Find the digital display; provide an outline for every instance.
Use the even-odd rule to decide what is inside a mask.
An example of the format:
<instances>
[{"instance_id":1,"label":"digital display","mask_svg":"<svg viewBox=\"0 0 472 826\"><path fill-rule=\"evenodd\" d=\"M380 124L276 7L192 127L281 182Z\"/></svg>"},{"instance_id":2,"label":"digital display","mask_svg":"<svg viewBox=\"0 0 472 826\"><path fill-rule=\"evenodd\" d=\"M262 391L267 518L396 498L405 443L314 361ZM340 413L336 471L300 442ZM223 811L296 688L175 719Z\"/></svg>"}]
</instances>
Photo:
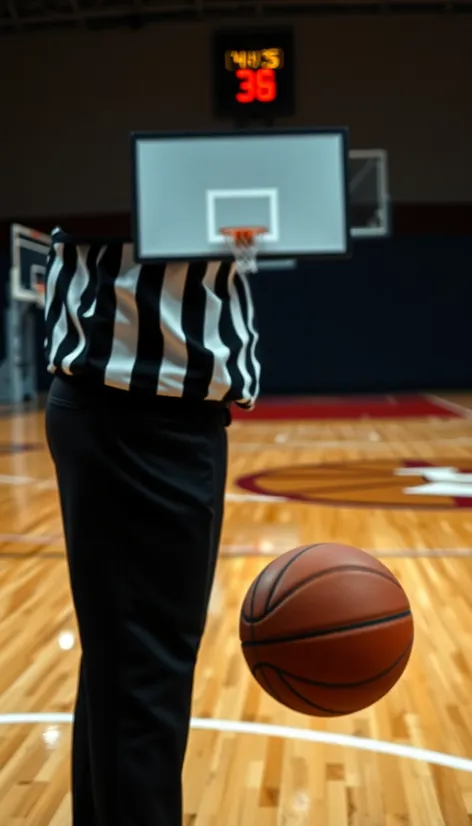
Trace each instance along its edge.
<instances>
[{"instance_id":1,"label":"digital display","mask_svg":"<svg viewBox=\"0 0 472 826\"><path fill-rule=\"evenodd\" d=\"M253 50L241 50L243 51L228 50L225 55L225 66L228 71L247 70L247 69L256 70L262 69L277 70L283 68L285 55L283 49L279 48L271 48L273 49Z\"/></svg>"},{"instance_id":2,"label":"digital display","mask_svg":"<svg viewBox=\"0 0 472 826\"><path fill-rule=\"evenodd\" d=\"M293 32L288 29L274 30L220 31L215 36L214 50L215 112L218 117L251 118L272 118L276 116L291 115L294 110Z\"/></svg>"}]
</instances>

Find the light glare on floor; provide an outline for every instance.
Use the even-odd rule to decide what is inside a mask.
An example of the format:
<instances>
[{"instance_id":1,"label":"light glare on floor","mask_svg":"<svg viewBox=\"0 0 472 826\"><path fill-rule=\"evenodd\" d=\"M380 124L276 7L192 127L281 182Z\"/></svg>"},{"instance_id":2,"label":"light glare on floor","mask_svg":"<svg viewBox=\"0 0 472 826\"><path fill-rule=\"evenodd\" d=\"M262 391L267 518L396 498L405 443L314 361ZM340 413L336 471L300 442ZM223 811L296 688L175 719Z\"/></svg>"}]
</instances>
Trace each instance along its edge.
<instances>
[{"instance_id":1,"label":"light glare on floor","mask_svg":"<svg viewBox=\"0 0 472 826\"><path fill-rule=\"evenodd\" d=\"M269 553L273 551L274 551L275 547L274 543L270 541L266 540L262 540L259 544L259 550L263 553Z\"/></svg>"},{"instance_id":2,"label":"light glare on floor","mask_svg":"<svg viewBox=\"0 0 472 826\"><path fill-rule=\"evenodd\" d=\"M58 642L59 646L62 650L70 650L74 648L75 642L75 635L71 632L62 632L59 636Z\"/></svg>"},{"instance_id":3,"label":"light glare on floor","mask_svg":"<svg viewBox=\"0 0 472 826\"><path fill-rule=\"evenodd\" d=\"M42 738L48 747L52 748L57 745L58 741L60 740L61 734L60 730L56 727L49 726L42 734Z\"/></svg>"}]
</instances>

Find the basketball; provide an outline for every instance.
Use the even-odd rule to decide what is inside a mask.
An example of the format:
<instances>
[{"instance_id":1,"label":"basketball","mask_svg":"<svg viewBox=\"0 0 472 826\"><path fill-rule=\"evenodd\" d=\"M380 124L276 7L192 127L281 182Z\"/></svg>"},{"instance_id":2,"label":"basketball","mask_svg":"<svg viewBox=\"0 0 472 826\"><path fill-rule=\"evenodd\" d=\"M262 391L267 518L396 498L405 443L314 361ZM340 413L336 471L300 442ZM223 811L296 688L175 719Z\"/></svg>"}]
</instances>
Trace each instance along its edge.
<instances>
[{"instance_id":1,"label":"basketball","mask_svg":"<svg viewBox=\"0 0 472 826\"><path fill-rule=\"evenodd\" d=\"M248 590L240 612L240 638L245 659L254 677L265 691L282 704L298 712L318 717L342 716L364 709L381 699L399 680L409 660L414 636L413 620L408 599L400 583L388 568L366 552L351 546L325 543L296 548L282 555L265 567Z\"/></svg>"}]
</instances>

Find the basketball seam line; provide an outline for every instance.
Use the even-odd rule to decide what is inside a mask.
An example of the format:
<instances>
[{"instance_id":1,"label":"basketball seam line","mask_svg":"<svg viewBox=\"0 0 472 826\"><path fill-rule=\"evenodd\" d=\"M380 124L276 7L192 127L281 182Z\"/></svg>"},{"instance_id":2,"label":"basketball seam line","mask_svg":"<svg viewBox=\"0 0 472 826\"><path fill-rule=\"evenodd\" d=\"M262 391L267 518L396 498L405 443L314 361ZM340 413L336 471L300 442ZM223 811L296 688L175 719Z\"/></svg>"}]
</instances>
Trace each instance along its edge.
<instances>
[{"instance_id":1,"label":"basketball seam line","mask_svg":"<svg viewBox=\"0 0 472 826\"><path fill-rule=\"evenodd\" d=\"M272 683L267 674L263 671L262 676L266 684L266 688L273 697L283 706L283 701L281 700L280 695L274 688ZM254 670L253 672L252 672L255 677ZM273 667L271 670L274 671ZM258 679L259 684L261 684Z\"/></svg>"},{"instance_id":2,"label":"basketball seam line","mask_svg":"<svg viewBox=\"0 0 472 826\"><path fill-rule=\"evenodd\" d=\"M269 668L276 672L282 678L283 676L294 679L304 684L321 688L334 689L353 689L366 686L386 676L411 652L413 645L413 641L411 641L400 656L387 668L375 675L364 680L353 683L332 683L313 680L301 677L276 666L270 663L262 662L256 664L252 669L253 676L261 668ZM265 679L267 680L266 674Z\"/></svg>"},{"instance_id":3,"label":"basketball seam line","mask_svg":"<svg viewBox=\"0 0 472 826\"><path fill-rule=\"evenodd\" d=\"M308 583L315 581L327 575L342 571L362 571L366 573L379 576L391 582L397 587L402 589L400 583L393 577L384 572L358 565L346 565L330 568L312 575L299 582L274 604L270 606L270 601L278 581L274 583L269 594L264 613L256 618L251 610L251 617L242 612L243 619L249 624L255 624L266 618L276 608L280 606L283 602L300 588ZM291 562L296 560L302 554L298 554ZM319 546L308 546L305 550L315 547L320 547ZM286 571L284 570L281 575ZM261 575L258 578L259 581Z\"/></svg>"},{"instance_id":4,"label":"basketball seam line","mask_svg":"<svg viewBox=\"0 0 472 826\"><path fill-rule=\"evenodd\" d=\"M316 704L306 698L284 678L283 673L278 675L278 670L274 669L282 683L297 697L307 704L309 706L332 715L339 716L355 713L355 710L329 709ZM398 665L402 658L402 657L389 669L392 670ZM405 652L403 656L408 652Z\"/></svg>"},{"instance_id":5,"label":"basketball seam line","mask_svg":"<svg viewBox=\"0 0 472 826\"><path fill-rule=\"evenodd\" d=\"M246 648L258 646L271 645L282 643L295 642L303 640L321 638L347 632L364 629L395 622L411 616L411 611L409 610L403 612L350 625L314 631L308 631L300 634L284 637L242 641L242 647Z\"/></svg>"},{"instance_id":6,"label":"basketball seam line","mask_svg":"<svg viewBox=\"0 0 472 826\"><path fill-rule=\"evenodd\" d=\"M309 545L304 547L292 558L285 564L274 581L267 597L266 602L265 611L265 615L269 610L270 606L270 602L275 591L281 579L288 568L305 553L314 548L319 547L324 543L316 543L318 544ZM251 620L251 622L256 620Z\"/></svg>"}]
</instances>

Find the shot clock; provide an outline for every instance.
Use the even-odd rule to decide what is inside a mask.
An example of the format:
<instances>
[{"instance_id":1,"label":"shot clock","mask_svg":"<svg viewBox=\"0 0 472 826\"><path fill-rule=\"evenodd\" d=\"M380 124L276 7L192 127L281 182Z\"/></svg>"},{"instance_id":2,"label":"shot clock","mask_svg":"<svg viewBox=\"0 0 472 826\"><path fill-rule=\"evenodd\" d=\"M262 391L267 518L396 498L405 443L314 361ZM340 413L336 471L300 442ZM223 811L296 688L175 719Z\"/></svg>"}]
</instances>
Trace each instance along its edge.
<instances>
[{"instance_id":1,"label":"shot clock","mask_svg":"<svg viewBox=\"0 0 472 826\"><path fill-rule=\"evenodd\" d=\"M214 67L215 113L218 117L232 117L237 120L258 119L272 119L278 116L286 116L294 113L294 99L293 32L289 29L279 29L265 30L251 29L249 30L227 30L216 32L214 40Z\"/></svg>"}]
</instances>

